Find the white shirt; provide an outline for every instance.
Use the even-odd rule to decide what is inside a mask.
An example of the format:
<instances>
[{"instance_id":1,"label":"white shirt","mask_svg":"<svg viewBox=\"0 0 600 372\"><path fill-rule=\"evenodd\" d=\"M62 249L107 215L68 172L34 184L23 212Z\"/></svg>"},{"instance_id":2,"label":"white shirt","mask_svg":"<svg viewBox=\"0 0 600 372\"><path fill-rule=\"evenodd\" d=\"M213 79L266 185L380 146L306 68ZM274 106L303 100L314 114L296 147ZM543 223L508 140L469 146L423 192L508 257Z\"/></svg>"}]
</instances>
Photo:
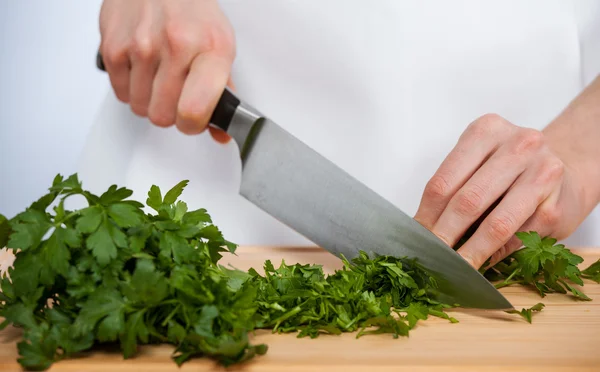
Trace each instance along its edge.
<instances>
[{"instance_id":1,"label":"white shirt","mask_svg":"<svg viewBox=\"0 0 600 372\"><path fill-rule=\"evenodd\" d=\"M412 216L416 212L425 185L471 121L486 113L497 113L518 126L542 129L600 72L600 2L592 0L436 1L261 0L249 1L220 0L235 30L238 50L232 73L238 95L303 141ZM206 208L227 238L239 244L308 245L312 244L238 195L240 167L236 144L219 145L206 133L199 136L184 136L174 128L163 129L133 115L128 106L117 101L111 91L100 111L83 154L79 172L85 187L101 192L114 183L134 189L134 197L143 202L152 183L165 190L182 180L191 180L182 197L191 208ZM600 245L598 207L567 242L578 245Z\"/></svg>"}]
</instances>

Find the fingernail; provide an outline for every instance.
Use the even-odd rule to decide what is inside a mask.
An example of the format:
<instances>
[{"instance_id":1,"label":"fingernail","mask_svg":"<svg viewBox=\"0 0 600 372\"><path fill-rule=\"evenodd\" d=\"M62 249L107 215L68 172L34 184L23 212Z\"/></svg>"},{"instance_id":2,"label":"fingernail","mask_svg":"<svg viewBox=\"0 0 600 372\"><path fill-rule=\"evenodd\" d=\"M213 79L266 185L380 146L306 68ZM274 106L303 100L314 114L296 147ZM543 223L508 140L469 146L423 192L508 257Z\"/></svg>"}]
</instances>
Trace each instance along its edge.
<instances>
[{"instance_id":1,"label":"fingernail","mask_svg":"<svg viewBox=\"0 0 600 372\"><path fill-rule=\"evenodd\" d=\"M222 144L226 144L227 143L231 140L231 136L230 136L224 131L218 128L212 127L214 126L209 126L209 132L211 135L213 139Z\"/></svg>"}]
</instances>

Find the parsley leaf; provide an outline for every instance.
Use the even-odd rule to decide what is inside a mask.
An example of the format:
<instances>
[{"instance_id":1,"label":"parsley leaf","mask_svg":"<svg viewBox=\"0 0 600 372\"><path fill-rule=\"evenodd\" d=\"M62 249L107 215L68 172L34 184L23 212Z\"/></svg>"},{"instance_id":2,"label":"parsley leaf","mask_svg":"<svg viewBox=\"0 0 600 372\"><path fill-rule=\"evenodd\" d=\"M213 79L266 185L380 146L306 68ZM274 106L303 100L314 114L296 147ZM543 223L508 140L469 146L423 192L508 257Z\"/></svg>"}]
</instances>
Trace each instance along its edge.
<instances>
[{"instance_id":1,"label":"parsley leaf","mask_svg":"<svg viewBox=\"0 0 600 372\"><path fill-rule=\"evenodd\" d=\"M77 219L76 226L77 230L81 233L89 234L95 232L98 228L103 219L103 210L98 206L92 206L82 210L80 214L82 216Z\"/></svg>"},{"instance_id":2,"label":"parsley leaf","mask_svg":"<svg viewBox=\"0 0 600 372\"><path fill-rule=\"evenodd\" d=\"M129 197L133 194L132 190L123 187L118 189L117 185L111 185L107 191L103 193L100 197L100 203L104 205L110 205L116 203L125 199Z\"/></svg>"},{"instance_id":3,"label":"parsley leaf","mask_svg":"<svg viewBox=\"0 0 600 372\"><path fill-rule=\"evenodd\" d=\"M510 310L506 311L507 313L514 314L518 314L522 316L528 323L532 323L532 312L538 312L542 310L545 306L543 303L537 303L537 304L529 308L524 308L520 311L516 310Z\"/></svg>"},{"instance_id":4,"label":"parsley leaf","mask_svg":"<svg viewBox=\"0 0 600 372\"><path fill-rule=\"evenodd\" d=\"M558 244L556 239L549 237L541 238L537 232L519 232L515 235L523 242L524 247L518 250L493 267L483 273L488 279L498 281L495 287L500 288L510 285L518 284L535 288L539 293L543 297L550 293L563 293L571 292L577 299L589 301L591 299L573 285L583 285L582 274L578 266L584 259L574 254L562 244Z\"/></svg>"},{"instance_id":5,"label":"parsley leaf","mask_svg":"<svg viewBox=\"0 0 600 372\"><path fill-rule=\"evenodd\" d=\"M71 255L69 248L67 246L74 248L80 244L80 238L74 229L67 229L58 227L54 232L50 238L44 243L41 257L56 273L64 276L68 276L69 266L69 262Z\"/></svg>"},{"instance_id":6,"label":"parsley leaf","mask_svg":"<svg viewBox=\"0 0 600 372\"><path fill-rule=\"evenodd\" d=\"M4 215L0 214L0 249L6 246L8 242L11 231L10 223L9 222Z\"/></svg>"},{"instance_id":7,"label":"parsley leaf","mask_svg":"<svg viewBox=\"0 0 600 372\"><path fill-rule=\"evenodd\" d=\"M32 209L29 209L17 216L16 220L12 222L11 227L13 231L7 244L8 247L14 249L27 250L31 248L34 249L40 244L43 237L52 226L46 214L40 211Z\"/></svg>"},{"instance_id":8,"label":"parsley leaf","mask_svg":"<svg viewBox=\"0 0 600 372\"><path fill-rule=\"evenodd\" d=\"M592 280L598 283L600 283L600 260L599 260L594 263L589 266L589 267L582 271L582 277L585 278Z\"/></svg>"},{"instance_id":9,"label":"parsley leaf","mask_svg":"<svg viewBox=\"0 0 600 372\"><path fill-rule=\"evenodd\" d=\"M119 227L125 228L135 226L142 223L142 218L140 213L138 209L134 206L130 204L122 203L115 203L117 204L112 204L107 208L108 214L115 222Z\"/></svg>"},{"instance_id":10,"label":"parsley leaf","mask_svg":"<svg viewBox=\"0 0 600 372\"><path fill-rule=\"evenodd\" d=\"M173 204L182 193L184 188L186 187L189 182L188 180L184 180L179 183L167 192L164 198L163 203L166 204Z\"/></svg>"},{"instance_id":11,"label":"parsley leaf","mask_svg":"<svg viewBox=\"0 0 600 372\"><path fill-rule=\"evenodd\" d=\"M81 305L81 309L73 325L73 330L76 336L85 334L93 330L99 322L101 322L98 328L98 338L102 340L108 340L114 338L119 332L123 326L123 312L125 308L125 303L122 294L116 289L100 287Z\"/></svg>"},{"instance_id":12,"label":"parsley leaf","mask_svg":"<svg viewBox=\"0 0 600 372\"><path fill-rule=\"evenodd\" d=\"M158 212L163 202L161 192L158 186L154 185L153 185L150 190L148 194L148 198L146 202L148 206L149 206Z\"/></svg>"},{"instance_id":13,"label":"parsley leaf","mask_svg":"<svg viewBox=\"0 0 600 372\"><path fill-rule=\"evenodd\" d=\"M113 259L117 257L117 245L111 234L110 224L105 220L95 232L88 236L86 243L88 247L92 252L97 261L101 266L105 266Z\"/></svg>"}]
</instances>

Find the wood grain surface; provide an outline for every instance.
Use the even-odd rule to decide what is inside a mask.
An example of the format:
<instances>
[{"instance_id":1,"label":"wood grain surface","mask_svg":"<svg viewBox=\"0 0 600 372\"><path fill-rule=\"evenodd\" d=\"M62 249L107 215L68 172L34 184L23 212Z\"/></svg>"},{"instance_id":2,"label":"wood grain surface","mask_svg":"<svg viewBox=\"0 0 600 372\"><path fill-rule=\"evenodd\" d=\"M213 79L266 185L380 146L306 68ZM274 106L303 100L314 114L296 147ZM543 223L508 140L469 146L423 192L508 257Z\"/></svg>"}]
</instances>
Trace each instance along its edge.
<instances>
[{"instance_id":1,"label":"wood grain surface","mask_svg":"<svg viewBox=\"0 0 600 372\"><path fill-rule=\"evenodd\" d=\"M194 359L180 368L170 359L173 347L166 345L140 348L138 357L125 361L117 349L89 352L76 359L62 361L54 365L49 371L100 371L104 372L139 371L147 372L180 371L262 371L266 372L305 371L452 371L600 371L600 285L586 280L583 290L593 301L583 302L564 295L550 295L542 299L537 293L518 286L500 289L516 308L528 307L543 301L547 306L542 312L534 315L533 324L529 324L520 317L502 312L454 309L451 314L460 321L455 324L436 318L421 322L411 331L410 336L394 339L389 335L376 335L355 339L355 334L323 335L316 339L299 339L292 335L276 335L266 331L259 331L251 339L256 343L266 343L269 347L267 354L241 366L225 369L208 360ZM339 260L318 248L283 248L241 247L237 256L226 255L223 261L241 269L255 268L260 270L265 259L271 259L275 263L283 259L288 263L320 263L328 273L341 266ZM0 371L22 371L16 360L18 356L16 346L20 338L20 331L10 327L0 333ZM600 258L600 248L591 250L572 250L586 259L582 268Z\"/></svg>"}]
</instances>

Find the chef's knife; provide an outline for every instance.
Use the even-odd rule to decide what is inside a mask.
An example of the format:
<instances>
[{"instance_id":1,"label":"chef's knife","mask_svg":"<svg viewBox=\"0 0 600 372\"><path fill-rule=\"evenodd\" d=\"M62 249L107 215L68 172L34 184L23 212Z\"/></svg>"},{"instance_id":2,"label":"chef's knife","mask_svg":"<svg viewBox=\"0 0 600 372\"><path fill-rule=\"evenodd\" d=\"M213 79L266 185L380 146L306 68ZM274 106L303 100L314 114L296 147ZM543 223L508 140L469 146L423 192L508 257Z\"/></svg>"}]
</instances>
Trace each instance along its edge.
<instances>
[{"instance_id":1,"label":"chef's knife","mask_svg":"<svg viewBox=\"0 0 600 372\"><path fill-rule=\"evenodd\" d=\"M239 146L242 168L240 194L261 209L321 247L338 256L342 254L350 260L362 250L369 254L414 257L424 267L433 272L439 285L438 298L446 303L459 305L463 307L506 310L514 308L497 289L457 253L432 233L402 211L299 140L247 103L242 101L226 87L209 122L227 132ZM102 58L98 54L97 65L103 70Z\"/></svg>"}]
</instances>

